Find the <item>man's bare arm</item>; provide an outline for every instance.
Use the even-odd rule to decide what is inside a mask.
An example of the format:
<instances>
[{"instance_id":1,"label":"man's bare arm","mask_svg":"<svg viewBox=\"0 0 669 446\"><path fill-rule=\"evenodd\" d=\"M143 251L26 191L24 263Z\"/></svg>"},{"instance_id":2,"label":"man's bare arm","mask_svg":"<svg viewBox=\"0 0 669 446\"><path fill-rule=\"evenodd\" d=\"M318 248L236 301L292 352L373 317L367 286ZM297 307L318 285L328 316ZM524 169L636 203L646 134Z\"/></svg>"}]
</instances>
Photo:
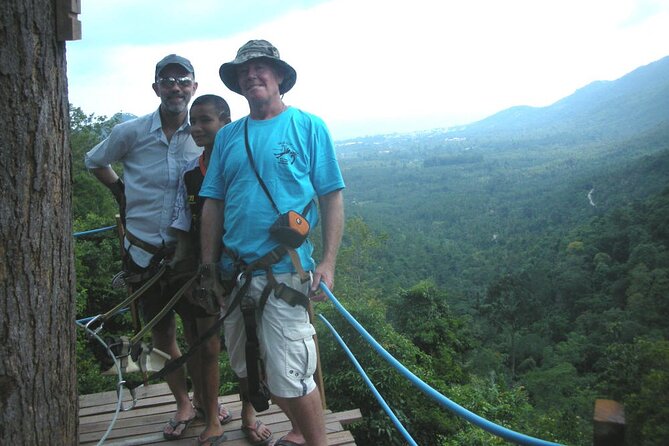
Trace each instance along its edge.
<instances>
[{"instance_id":1,"label":"man's bare arm","mask_svg":"<svg viewBox=\"0 0 669 446\"><path fill-rule=\"evenodd\" d=\"M117 182L119 178L113 169L109 166L103 167L90 169L90 172L103 184L108 187L113 184Z\"/></svg>"},{"instance_id":2,"label":"man's bare arm","mask_svg":"<svg viewBox=\"0 0 669 446\"><path fill-rule=\"evenodd\" d=\"M224 201L207 198L204 203L201 215L201 225L200 229L201 233L201 264L208 264L215 263L219 260L220 254L221 240L223 232L224 214L223 216L224 206Z\"/></svg>"},{"instance_id":3,"label":"man's bare arm","mask_svg":"<svg viewBox=\"0 0 669 446\"><path fill-rule=\"evenodd\" d=\"M223 218L224 205L223 201L207 198L204 203L201 214L201 224L200 228L201 234L200 242L201 246L201 262L199 270L199 292L209 297L214 297L221 309L225 309L225 303L224 290L221 284L217 265L221 252L221 239L223 232L224 216Z\"/></svg>"},{"instance_id":4,"label":"man's bare arm","mask_svg":"<svg viewBox=\"0 0 669 446\"><path fill-rule=\"evenodd\" d=\"M344 213L343 194L342 190L337 190L326 195L319 197L319 205L321 214L322 226L323 250L323 258L316 268L314 275L314 280L312 286L312 291L317 292L320 281L323 281L329 289L333 289L334 283L334 276L337 254L340 246L343 233L344 223Z\"/></svg>"}]
</instances>

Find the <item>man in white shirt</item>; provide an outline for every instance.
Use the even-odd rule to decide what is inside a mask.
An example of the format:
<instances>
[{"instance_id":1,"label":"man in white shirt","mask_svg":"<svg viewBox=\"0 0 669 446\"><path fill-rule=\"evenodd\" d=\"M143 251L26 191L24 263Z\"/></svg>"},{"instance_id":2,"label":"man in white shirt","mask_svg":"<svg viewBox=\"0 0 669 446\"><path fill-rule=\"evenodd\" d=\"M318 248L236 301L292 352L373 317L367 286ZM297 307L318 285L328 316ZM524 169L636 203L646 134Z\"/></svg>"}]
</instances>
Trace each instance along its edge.
<instances>
[{"instance_id":1,"label":"man in white shirt","mask_svg":"<svg viewBox=\"0 0 669 446\"><path fill-rule=\"evenodd\" d=\"M108 137L86 154L85 164L98 180L110 189L119 204L126 230L124 268L131 287L137 289L154 274L160 261L175 248L176 236L171 225L179 177L187 161L197 157L202 151L191 138L188 117L188 105L197 88L192 65L187 59L172 53L157 63L152 88L162 102L156 112L116 125ZM180 368L166 376L166 380L176 400L177 408L175 415L165 427L163 433L166 439L179 439L197 414L188 397L184 368ZM178 288L159 281L140 297L140 307L144 320L149 321L160 311ZM174 359L182 356L177 345L174 315L171 311L151 330L154 347L167 353ZM116 162L123 163L123 182L110 165ZM179 304L174 308L179 312Z\"/></svg>"}]
</instances>

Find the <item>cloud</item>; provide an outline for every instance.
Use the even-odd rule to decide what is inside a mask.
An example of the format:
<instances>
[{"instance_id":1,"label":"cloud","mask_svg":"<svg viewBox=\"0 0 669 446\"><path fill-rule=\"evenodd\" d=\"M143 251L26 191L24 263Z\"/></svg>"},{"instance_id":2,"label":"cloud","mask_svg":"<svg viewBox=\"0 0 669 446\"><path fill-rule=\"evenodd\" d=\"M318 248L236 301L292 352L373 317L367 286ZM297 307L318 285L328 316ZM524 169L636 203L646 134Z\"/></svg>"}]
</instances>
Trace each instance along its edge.
<instances>
[{"instance_id":1,"label":"cloud","mask_svg":"<svg viewBox=\"0 0 669 446\"><path fill-rule=\"evenodd\" d=\"M324 117L336 138L375 133L444 127L470 122L514 105L546 106L595 80L612 79L669 54L669 5L649 0L588 0L537 1L531 0L471 0L466 2L370 0L334 0L327 2L292 2L286 13L233 33L211 38L214 25L224 30L236 17L224 15L190 21L193 31L181 33L182 41L163 40L164 32L156 32L154 42L131 45L108 46L100 52L95 41L68 52L71 102L89 112L110 115L120 110L143 115L159 105L150 87L155 62L172 51L190 58L195 65L200 94L211 93L223 95L230 103L235 117L242 117L248 108L243 98L227 90L218 79L219 64L233 59L238 47L251 38L266 38L278 47L283 57L299 72L296 86L285 97L285 102Z\"/></svg>"}]
</instances>

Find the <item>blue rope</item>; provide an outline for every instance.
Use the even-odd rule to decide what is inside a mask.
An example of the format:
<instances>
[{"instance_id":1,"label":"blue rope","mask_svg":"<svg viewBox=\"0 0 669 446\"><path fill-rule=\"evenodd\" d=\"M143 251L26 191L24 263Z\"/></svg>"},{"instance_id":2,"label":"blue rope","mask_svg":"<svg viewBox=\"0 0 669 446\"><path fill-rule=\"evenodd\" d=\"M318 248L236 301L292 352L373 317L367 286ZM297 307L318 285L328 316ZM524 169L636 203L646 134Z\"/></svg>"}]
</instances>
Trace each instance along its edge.
<instances>
[{"instance_id":1,"label":"blue rope","mask_svg":"<svg viewBox=\"0 0 669 446\"><path fill-rule=\"evenodd\" d=\"M87 317L74 321L78 324L82 324L84 325L86 324L96 316L90 316L92 317ZM122 309L116 314L121 314L126 312L130 309L127 307Z\"/></svg>"},{"instance_id":2,"label":"blue rope","mask_svg":"<svg viewBox=\"0 0 669 446\"><path fill-rule=\"evenodd\" d=\"M409 434L375 387L355 357L337 332L325 317L320 314L318 316L326 325L330 330L355 366L365 382L370 389L381 406L391 419L393 423L410 445L414 445L417 446L417 444Z\"/></svg>"},{"instance_id":3,"label":"blue rope","mask_svg":"<svg viewBox=\"0 0 669 446\"><path fill-rule=\"evenodd\" d=\"M379 354L424 393L429 396L440 404L471 423L493 434L506 440L517 444L533 446L537 445L546 446L561 446L557 443L554 443L521 434L498 425L487 420L460 406L441 394L421 380L398 361L381 346L374 339L348 312L339 302L323 282L321 282L320 287L326 294L333 303L337 309L348 321Z\"/></svg>"},{"instance_id":4,"label":"blue rope","mask_svg":"<svg viewBox=\"0 0 669 446\"><path fill-rule=\"evenodd\" d=\"M75 237L89 235L97 233L102 232L116 228L116 225L111 225L113 226L109 226L91 230L81 232L77 232L72 235Z\"/></svg>"}]
</instances>

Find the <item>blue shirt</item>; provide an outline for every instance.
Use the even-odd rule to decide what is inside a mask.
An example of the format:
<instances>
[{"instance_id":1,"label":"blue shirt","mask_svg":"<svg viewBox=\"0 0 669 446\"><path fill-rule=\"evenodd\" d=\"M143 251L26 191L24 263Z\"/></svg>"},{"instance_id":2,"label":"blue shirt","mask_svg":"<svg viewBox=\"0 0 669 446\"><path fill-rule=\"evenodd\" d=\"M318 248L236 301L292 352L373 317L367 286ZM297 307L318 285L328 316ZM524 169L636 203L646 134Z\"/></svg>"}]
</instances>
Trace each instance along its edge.
<instances>
[{"instance_id":1,"label":"blue shirt","mask_svg":"<svg viewBox=\"0 0 669 446\"><path fill-rule=\"evenodd\" d=\"M90 169L106 167L116 162L122 162L126 199L126 227L133 235L154 246L173 245L177 238L171 225L179 176L187 161L198 156L202 151L191 138L187 118L168 143L163 131L159 110L155 112L117 125L107 138L90 150L85 156L85 166ZM140 266L147 266L153 255L135 246L130 246L126 239L125 244L133 260Z\"/></svg>"},{"instance_id":2,"label":"blue shirt","mask_svg":"<svg viewBox=\"0 0 669 446\"><path fill-rule=\"evenodd\" d=\"M217 135L206 176L200 192L200 196L222 200L224 204L224 231L223 244L245 263L252 263L279 245L270 236L268 229L276 220L278 215L258 181L246 153L244 137L244 123L248 121L249 143L256 167L281 213L293 210L301 213L310 201L319 196L344 188L344 182L337 162L332 139L324 123L320 118L295 108L290 107L274 118L267 120L255 120L243 118L222 128ZM314 270L315 264L311 256L313 248L309 240L297 249L304 270ZM277 273L295 271L287 255L272 268ZM312 232L318 221L316 205L312 205L307 216ZM223 258L223 268L229 268L230 260Z\"/></svg>"}]
</instances>

